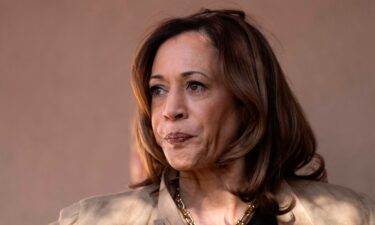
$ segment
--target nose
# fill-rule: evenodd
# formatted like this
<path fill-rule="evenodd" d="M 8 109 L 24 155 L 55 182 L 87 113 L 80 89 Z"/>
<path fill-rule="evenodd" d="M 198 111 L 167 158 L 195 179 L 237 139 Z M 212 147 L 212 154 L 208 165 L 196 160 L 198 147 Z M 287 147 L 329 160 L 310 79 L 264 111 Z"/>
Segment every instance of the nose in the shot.
<path fill-rule="evenodd" d="M 173 121 L 175 120 L 184 119 L 188 117 L 187 110 L 187 108 L 183 94 L 178 91 L 170 91 L 167 96 L 165 102 L 164 106 L 163 115 L 166 119 Z"/>

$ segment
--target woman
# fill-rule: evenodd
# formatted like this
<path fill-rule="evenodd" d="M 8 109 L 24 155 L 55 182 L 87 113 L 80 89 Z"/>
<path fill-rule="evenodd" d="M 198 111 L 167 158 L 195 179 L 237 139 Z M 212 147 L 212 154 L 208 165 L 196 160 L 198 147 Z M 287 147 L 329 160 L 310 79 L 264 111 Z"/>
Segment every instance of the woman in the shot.
<path fill-rule="evenodd" d="M 248 21 L 242 11 L 226 10 L 205 10 L 187 17 L 168 20 L 161 24 L 145 39 L 138 52 L 133 66 L 132 85 L 139 106 L 136 127 L 136 140 L 137 148 L 144 161 L 148 177 L 145 181 L 133 186 L 133 191 L 83 200 L 63 210 L 57 224 L 67 225 L 120 224 L 144 225 L 159 224 L 295 224 L 306 225 L 337 224 L 364 225 L 374 224 L 375 204 L 369 199 L 345 188 L 324 183 L 326 175 L 323 158 L 316 154 L 314 135 L 287 83 L 279 64 L 268 42 L 255 26 Z M 299 169 L 308 167 L 309 173 L 296 173 Z"/>

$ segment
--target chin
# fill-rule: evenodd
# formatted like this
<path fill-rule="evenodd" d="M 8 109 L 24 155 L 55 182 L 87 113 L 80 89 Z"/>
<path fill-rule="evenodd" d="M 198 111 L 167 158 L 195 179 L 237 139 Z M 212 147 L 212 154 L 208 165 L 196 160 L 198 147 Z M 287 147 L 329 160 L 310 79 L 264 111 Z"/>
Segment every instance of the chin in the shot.
<path fill-rule="evenodd" d="M 196 167 L 194 163 L 185 161 L 173 160 L 168 160 L 169 163 L 172 168 L 178 171 L 188 171 L 192 170 Z"/>

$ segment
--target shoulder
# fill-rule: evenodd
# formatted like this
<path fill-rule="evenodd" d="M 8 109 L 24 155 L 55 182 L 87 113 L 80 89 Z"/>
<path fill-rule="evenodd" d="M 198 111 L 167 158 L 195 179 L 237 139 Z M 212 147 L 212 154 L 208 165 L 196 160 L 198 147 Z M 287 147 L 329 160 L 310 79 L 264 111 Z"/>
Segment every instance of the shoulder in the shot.
<path fill-rule="evenodd" d="M 145 220 L 145 224 L 148 219 L 147 215 L 151 216 L 153 210 L 156 206 L 157 202 L 157 196 L 158 187 L 154 185 L 134 190 L 126 191 L 107 195 L 90 197 L 79 201 L 61 210 L 59 218 L 57 222 L 50 224 L 57 225 L 71 225 L 106 224 L 132 224 L 131 220 L 138 223 L 136 224 L 144 224 L 140 220 Z"/>
<path fill-rule="evenodd" d="M 375 224 L 375 203 L 370 198 L 363 194 L 358 193 L 348 188 L 332 184 L 313 181 L 300 180 L 298 181 L 292 181 L 288 182 L 297 197 L 298 201 L 302 204 L 312 221 L 317 224 Z"/>

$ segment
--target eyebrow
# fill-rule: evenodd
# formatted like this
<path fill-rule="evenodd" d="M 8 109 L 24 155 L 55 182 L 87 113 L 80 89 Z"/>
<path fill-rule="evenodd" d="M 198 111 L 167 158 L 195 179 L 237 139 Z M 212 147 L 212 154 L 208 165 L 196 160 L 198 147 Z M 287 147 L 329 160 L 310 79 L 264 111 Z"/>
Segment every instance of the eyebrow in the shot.
<path fill-rule="evenodd" d="M 208 75 L 204 73 L 199 71 L 192 70 L 190 71 L 186 71 L 182 73 L 181 74 L 182 77 L 187 77 L 192 75 L 197 74 L 201 75 L 209 79 Z M 153 79 L 163 80 L 164 79 L 163 75 L 159 74 L 153 74 L 155 75 L 151 75 L 150 80 Z"/>

